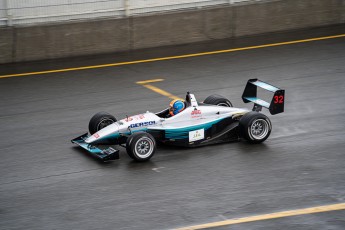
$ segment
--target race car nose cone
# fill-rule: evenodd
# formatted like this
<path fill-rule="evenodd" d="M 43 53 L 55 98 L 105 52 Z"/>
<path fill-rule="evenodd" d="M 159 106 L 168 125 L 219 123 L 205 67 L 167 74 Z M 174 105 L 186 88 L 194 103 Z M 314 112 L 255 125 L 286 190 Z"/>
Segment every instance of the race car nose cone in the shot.
<path fill-rule="evenodd" d="M 119 127 L 120 126 L 116 123 L 114 123 L 102 129 L 90 136 L 85 140 L 85 143 L 93 143 L 102 140 L 102 141 L 115 134 L 118 133 Z"/>

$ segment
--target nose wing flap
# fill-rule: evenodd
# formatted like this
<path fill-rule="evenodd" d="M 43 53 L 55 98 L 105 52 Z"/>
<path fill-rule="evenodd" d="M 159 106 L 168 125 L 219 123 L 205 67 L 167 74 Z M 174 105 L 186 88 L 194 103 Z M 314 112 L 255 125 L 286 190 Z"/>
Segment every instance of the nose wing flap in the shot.
<path fill-rule="evenodd" d="M 86 143 L 85 140 L 89 137 L 88 133 L 86 133 L 84 134 L 71 140 L 71 142 L 76 144 L 78 145 L 89 152 L 92 156 L 96 157 L 104 161 L 114 160 L 119 159 L 119 150 L 114 149 L 111 147 L 109 147 L 105 149 L 101 149 L 97 147 L 94 145 Z"/>

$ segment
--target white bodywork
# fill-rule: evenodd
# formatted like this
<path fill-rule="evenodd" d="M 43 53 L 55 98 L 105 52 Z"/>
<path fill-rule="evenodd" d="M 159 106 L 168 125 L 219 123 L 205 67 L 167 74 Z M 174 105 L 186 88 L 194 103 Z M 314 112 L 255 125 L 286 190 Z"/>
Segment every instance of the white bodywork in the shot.
<path fill-rule="evenodd" d="M 149 130 L 171 130 L 202 125 L 205 124 L 238 114 L 241 115 L 250 111 L 249 110 L 240 108 L 218 106 L 214 105 L 198 105 L 198 104 L 193 94 L 190 94 L 190 106 L 175 116 L 167 118 L 162 118 L 151 112 L 147 112 L 142 114 L 132 116 L 116 122 L 100 130 L 86 139 L 85 142 L 89 144 L 99 140 L 111 137 L 119 137 L 122 135 L 129 135 L 134 132 Z"/>

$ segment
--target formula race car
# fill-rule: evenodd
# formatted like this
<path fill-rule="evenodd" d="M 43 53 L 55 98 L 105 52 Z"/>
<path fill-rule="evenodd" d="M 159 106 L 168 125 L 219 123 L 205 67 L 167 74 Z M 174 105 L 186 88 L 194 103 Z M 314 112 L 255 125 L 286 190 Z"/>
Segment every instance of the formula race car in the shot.
<path fill-rule="evenodd" d="M 255 79 L 250 79 L 247 83 L 242 98 L 245 103 L 253 102 L 254 104 L 252 111 L 244 108 L 235 108 L 229 100 L 217 94 L 209 96 L 203 102 L 198 103 L 194 95 L 188 92 L 185 99 L 186 108 L 181 112 L 174 116 L 169 117 L 169 108 L 157 113 L 148 112 L 141 114 L 128 117 L 118 121 L 115 117 L 110 114 L 103 112 L 98 113 L 93 116 L 89 122 L 89 132 L 72 140 L 72 142 L 87 150 L 92 155 L 104 161 L 119 159 L 119 151 L 111 147 L 101 149 L 99 146 L 110 144 L 125 147 L 129 156 L 136 161 L 147 161 L 153 156 L 156 150 L 156 142 L 173 145 L 192 147 L 232 141 L 244 139 L 251 143 L 260 143 L 266 140 L 269 136 L 271 132 L 272 126 L 268 117 L 263 114 L 259 113 L 262 108 L 267 108 L 272 115 L 284 112 L 285 91 L 262 81 Z M 267 90 L 274 94 L 270 103 L 257 97 L 257 87 Z"/>

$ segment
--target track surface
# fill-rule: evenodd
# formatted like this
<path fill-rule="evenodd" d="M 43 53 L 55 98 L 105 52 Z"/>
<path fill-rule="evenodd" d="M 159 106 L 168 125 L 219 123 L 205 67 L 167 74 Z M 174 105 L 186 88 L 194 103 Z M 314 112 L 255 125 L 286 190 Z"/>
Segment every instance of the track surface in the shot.
<path fill-rule="evenodd" d="M 192 58 L 117 67 L 23 77 L 0 79 L 0 154 L 0 229 L 168 229 L 222 220 L 294 209 L 345 202 L 345 82 L 345 38 Z M 122 148 L 121 160 L 104 164 L 90 157 L 83 151 L 71 144 L 70 140 L 86 131 L 89 118 L 98 111 L 107 111 L 119 118 L 149 110 L 154 112 L 166 107 L 170 100 L 134 83 L 138 81 L 163 77 L 166 81 L 153 83 L 158 87 L 181 97 L 189 90 L 202 100 L 214 92 L 230 98 L 236 107 L 245 107 L 240 98 L 247 79 L 256 77 L 286 89 L 286 113 L 270 117 L 273 124 L 273 131 L 269 139 L 262 145 L 251 145 L 241 142 L 191 149 L 185 149 L 160 146 L 151 162 L 140 164 L 132 162 Z M 345 229 L 345 210 L 298 216 L 233 225 L 230 229 Z M 1 74 L 25 70 L 38 71 L 51 66 L 53 62 L 31 63 L 1 66 Z M 63 61 L 57 67 L 83 64 L 79 60 Z M 282 36 L 268 36 L 267 40 L 283 40 Z M 248 37 L 247 42 L 255 45 L 259 41 Z M 229 41 L 227 47 L 235 46 L 241 42 Z M 324 30 L 325 34 L 330 35 L 340 31 Z M 87 58 L 84 65 L 92 63 L 92 58 Z M 308 36 L 309 32 L 299 32 L 300 36 Z M 194 47 L 203 51 L 203 44 Z M 101 56 L 93 62 L 104 61 Z M 217 229 L 229 229 L 228 225 Z"/>

